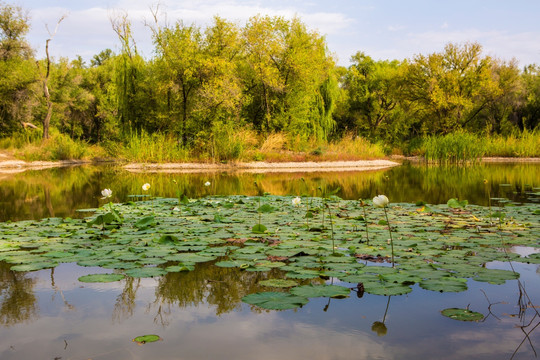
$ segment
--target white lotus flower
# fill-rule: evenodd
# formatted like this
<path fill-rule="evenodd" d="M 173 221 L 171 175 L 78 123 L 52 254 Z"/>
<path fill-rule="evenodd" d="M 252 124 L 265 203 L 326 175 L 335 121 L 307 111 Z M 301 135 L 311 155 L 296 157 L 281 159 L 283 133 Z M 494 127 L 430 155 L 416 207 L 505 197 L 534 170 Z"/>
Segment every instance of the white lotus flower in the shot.
<path fill-rule="evenodd" d="M 142 188 L 144 191 L 148 191 L 150 189 L 151 185 L 149 183 L 145 183 L 142 187 Z"/>
<path fill-rule="evenodd" d="M 383 208 L 387 206 L 389 203 L 389 199 L 384 195 L 378 195 L 373 198 L 373 204 L 377 207 Z"/>
<path fill-rule="evenodd" d="M 103 195 L 102 199 L 104 199 L 108 198 L 112 196 L 112 190 L 108 189 L 104 189 L 101 191 L 102 197 Z"/>
<path fill-rule="evenodd" d="M 301 202 L 301 198 L 299 197 L 294 197 L 296 198 L 292 199 L 292 204 L 295 206 L 299 206 Z"/>
<path fill-rule="evenodd" d="M 212 184 L 208 181 L 204 183 L 204 186 L 208 187 L 209 186 Z"/>

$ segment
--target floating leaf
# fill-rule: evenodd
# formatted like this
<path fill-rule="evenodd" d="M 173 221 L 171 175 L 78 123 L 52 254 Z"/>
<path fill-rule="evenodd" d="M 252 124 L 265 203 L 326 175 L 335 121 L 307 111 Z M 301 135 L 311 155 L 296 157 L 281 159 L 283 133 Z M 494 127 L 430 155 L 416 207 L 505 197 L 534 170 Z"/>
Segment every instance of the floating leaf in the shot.
<path fill-rule="evenodd" d="M 484 315 L 478 312 L 474 312 L 467 309 L 451 308 L 441 310 L 441 314 L 452 319 L 462 321 L 479 321 L 483 319 Z"/>
<path fill-rule="evenodd" d="M 427 290 L 443 292 L 459 292 L 467 290 L 466 279 L 460 278 L 448 277 L 444 277 L 439 279 L 435 279 L 423 280 L 419 285 L 423 288 Z"/>
<path fill-rule="evenodd" d="M 304 297 L 292 295 L 292 294 L 277 292 L 261 292 L 259 293 L 251 294 L 243 297 L 242 300 L 244 302 L 253 305 L 266 309 L 275 310 L 279 310 L 292 309 L 300 307 L 308 303 L 308 299 Z"/>
<path fill-rule="evenodd" d="M 118 281 L 123 279 L 126 277 L 122 274 L 118 274 L 109 273 L 105 274 L 91 274 L 79 277 L 78 279 L 80 282 L 91 283 L 105 283 Z"/>
<path fill-rule="evenodd" d="M 168 272 L 167 271 L 161 268 L 153 267 L 145 267 L 143 268 L 137 268 L 129 270 L 126 271 L 126 275 L 137 278 L 154 277 L 162 276 L 166 274 Z"/>
<path fill-rule="evenodd" d="M 504 284 L 508 280 L 513 280 L 519 278 L 519 274 L 512 271 L 495 269 L 481 269 L 478 273 L 473 279 L 477 281 L 483 282 L 487 282 L 493 284 Z"/>
<path fill-rule="evenodd" d="M 133 339 L 132 341 L 137 343 L 140 345 L 147 343 L 155 342 L 161 340 L 161 338 L 157 335 L 142 335 L 144 336 L 139 336 Z"/>
<path fill-rule="evenodd" d="M 309 298 L 320 297 L 345 298 L 349 296 L 350 292 L 350 289 L 342 286 L 334 285 L 305 285 L 291 289 L 291 293 L 295 295 Z"/>

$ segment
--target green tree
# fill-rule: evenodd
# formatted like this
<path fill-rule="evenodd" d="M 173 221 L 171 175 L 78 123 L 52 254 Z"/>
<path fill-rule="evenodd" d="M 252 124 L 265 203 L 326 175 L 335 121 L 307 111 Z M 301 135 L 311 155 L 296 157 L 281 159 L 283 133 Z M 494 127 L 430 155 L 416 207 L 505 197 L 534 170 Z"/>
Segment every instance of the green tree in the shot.
<path fill-rule="evenodd" d="M 19 129 L 29 126 L 36 127 L 31 122 L 32 109 L 35 104 L 32 94 L 32 89 L 36 84 L 37 76 L 31 49 L 25 38 L 29 28 L 29 18 L 22 8 L 0 2 L 0 136 L 8 136 Z"/>
<path fill-rule="evenodd" d="M 394 134 L 400 126 L 402 121 L 402 113 L 399 105 L 402 86 L 402 70 L 401 63 L 396 60 L 392 61 L 376 61 L 359 51 L 351 59 L 353 64 L 349 67 L 344 79 L 343 87 L 347 94 L 347 111 L 349 127 L 372 140 L 398 136 Z"/>
<path fill-rule="evenodd" d="M 524 101 L 519 112 L 520 114 L 518 118 L 520 128 L 531 130 L 538 129 L 540 122 L 540 65 L 533 64 L 526 67 L 525 68 L 522 74 L 524 89 Z"/>
<path fill-rule="evenodd" d="M 417 55 L 409 64 L 405 79 L 404 95 L 410 106 L 416 112 L 409 114 L 418 119 L 421 132 L 446 134 L 468 126 L 478 118 L 479 110 L 485 106 L 486 97 L 490 97 L 492 92 L 498 90 L 496 83 L 492 75 L 492 66 L 493 60 L 489 57 L 482 57 L 481 53 L 482 47 L 477 43 L 467 43 L 461 46 L 451 43 L 445 46 L 444 52 L 427 55 Z"/>
<path fill-rule="evenodd" d="M 337 92 L 337 82 L 333 74 L 334 62 L 328 52 L 324 38 L 314 31 L 309 31 L 298 18 L 287 20 L 281 17 L 255 16 L 250 19 L 244 29 L 245 64 L 242 71 L 246 100 L 244 114 L 255 127 L 265 133 L 276 131 L 286 131 L 293 135 L 299 135 L 305 138 L 314 137 L 322 139 L 327 137 L 334 125 L 331 114 Z"/>
<path fill-rule="evenodd" d="M 202 54 L 202 35 L 200 29 L 194 25 L 186 26 L 180 21 L 173 26 L 161 27 L 156 22 L 153 32 L 156 55 L 154 67 L 158 78 L 158 94 L 165 99 L 164 120 L 170 119 L 170 123 L 165 125 L 168 129 L 172 129 L 181 136 L 183 146 L 187 145 L 188 141 L 193 135 L 191 120 L 192 113 L 195 105 L 198 91 L 202 86 L 202 75 L 205 69 Z"/>

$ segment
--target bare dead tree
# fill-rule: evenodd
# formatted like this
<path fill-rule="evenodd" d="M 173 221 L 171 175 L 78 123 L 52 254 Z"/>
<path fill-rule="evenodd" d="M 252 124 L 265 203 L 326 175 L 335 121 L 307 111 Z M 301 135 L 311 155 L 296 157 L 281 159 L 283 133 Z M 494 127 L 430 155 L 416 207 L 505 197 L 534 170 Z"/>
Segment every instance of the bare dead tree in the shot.
<path fill-rule="evenodd" d="M 62 21 L 68 16 L 63 14 L 57 22 L 54 32 L 51 32 L 46 24 L 46 27 L 49 37 L 46 41 L 45 52 L 46 50 L 46 73 L 42 80 L 44 95 L 46 100 L 47 106 L 47 112 L 45 117 L 43 120 L 43 139 L 49 139 L 49 130 L 50 120 L 52 116 L 52 102 L 50 98 L 50 94 L 48 84 L 50 73 L 50 65 L 51 63 L 49 51 L 49 44 L 52 40 L 56 34 L 59 26 Z M 38 66 L 39 68 L 39 61 Z"/>

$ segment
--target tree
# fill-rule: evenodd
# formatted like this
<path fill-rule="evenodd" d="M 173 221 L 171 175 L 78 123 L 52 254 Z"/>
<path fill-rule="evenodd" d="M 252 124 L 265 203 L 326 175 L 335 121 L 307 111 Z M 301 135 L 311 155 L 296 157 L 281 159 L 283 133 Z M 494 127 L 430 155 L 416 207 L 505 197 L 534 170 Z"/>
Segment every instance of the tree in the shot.
<path fill-rule="evenodd" d="M 181 137 L 184 148 L 193 134 L 189 129 L 191 117 L 198 91 L 202 86 L 202 78 L 204 70 L 202 35 L 200 29 L 194 25 L 188 26 L 179 21 L 173 26 L 158 26 L 157 13 L 154 13 L 155 27 L 152 28 L 156 54 L 155 64 L 154 68 L 158 71 L 159 84 L 158 91 L 166 101 L 166 112 L 172 121 L 170 125 Z"/>
<path fill-rule="evenodd" d="M 334 125 L 331 114 L 337 90 L 337 82 L 333 74 L 334 62 L 328 52 L 324 38 L 314 31 L 308 31 L 305 25 L 297 18 L 289 20 L 279 17 L 255 16 L 248 21 L 243 33 L 246 54 L 242 77 L 244 81 L 245 95 L 248 101 L 244 110 L 246 117 L 262 132 L 284 131 L 307 138 L 312 136 L 321 139 L 326 138 Z"/>
<path fill-rule="evenodd" d="M 477 43 L 467 43 L 461 46 L 451 43 L 445 46 L 444 52 L 431 54 L 427 56 L 417 55 L 409 65 L 405 77 L 404 95 L 406 100 L 410 102 L 416 112 L 412 115 L 419 119 L 421 126 L 421 132 L 438 133 L 445 134 L 468 126 L 477 118 L 481 110 L 485 105 L 486 96 L 491 96 L 490 92 L 498 90 L 492 75 L 492 58 L 481 56 L 481 46 Z"/>
<path fill-rule="evenodd" d="M 538 129 L 540 122 L 540 65 L 533 64 L 526 67 L 523 72 L 522 77 L 524 85 L 524 102 L 519 112 L 520 112 L 519 120 L 521 128 L 531 130 Z"/>
<path fill-rule="evenodd" d="M 32 89 L 36 81 L 36 72 L 33 63 L 32 50 L 24 38 L 29 29 L 28 16 L 22 8 L 0 2 L 0 135 L 10 135 L 19 128 L 31 125 L 31 113 L 34 103 L 32 96 Z"/>
<path fill-rule="evenodd" d="M 48 85 L 50 73 L 51 64 L 51 60 L 49 52 L 49 44 L 56 34 L 60 23 L 64 20 L 66 16 L 64 14 L 58 21 L 56 25 L 55 29 L 53 33 L 51 33 L 47 26 L 47 30 L 49 34 L 49 37 L 46 41 L 45 52 L 46 50 L 46 65 L 45 74 L 42 78 L 43 92 L 46 100 L 47 110 L 46 114 L 42 122 L 43 124 L 43 139 L 49 139 L 49 128 L 50 122 L 52 115 L 52 103 Z M 39 68 L 39 61 L 38 63 L 37 63 Z"/>
<path fill-rule="evenodd" d="M 385 132 L 391 132 L 392 128 L 398 125 L 400 94 L 402 86 L 402 70 L 401 63 L 396 60 L 392 61 L 376 61 L 362 52 L 357 52 L 351 59 L 353 64 L 349 67 L 344 79 L 343 87 L 347 92 L 348 102 L 347 106 L 351 124 L 353 128 L 372 140 L 383 138 Z"/>

